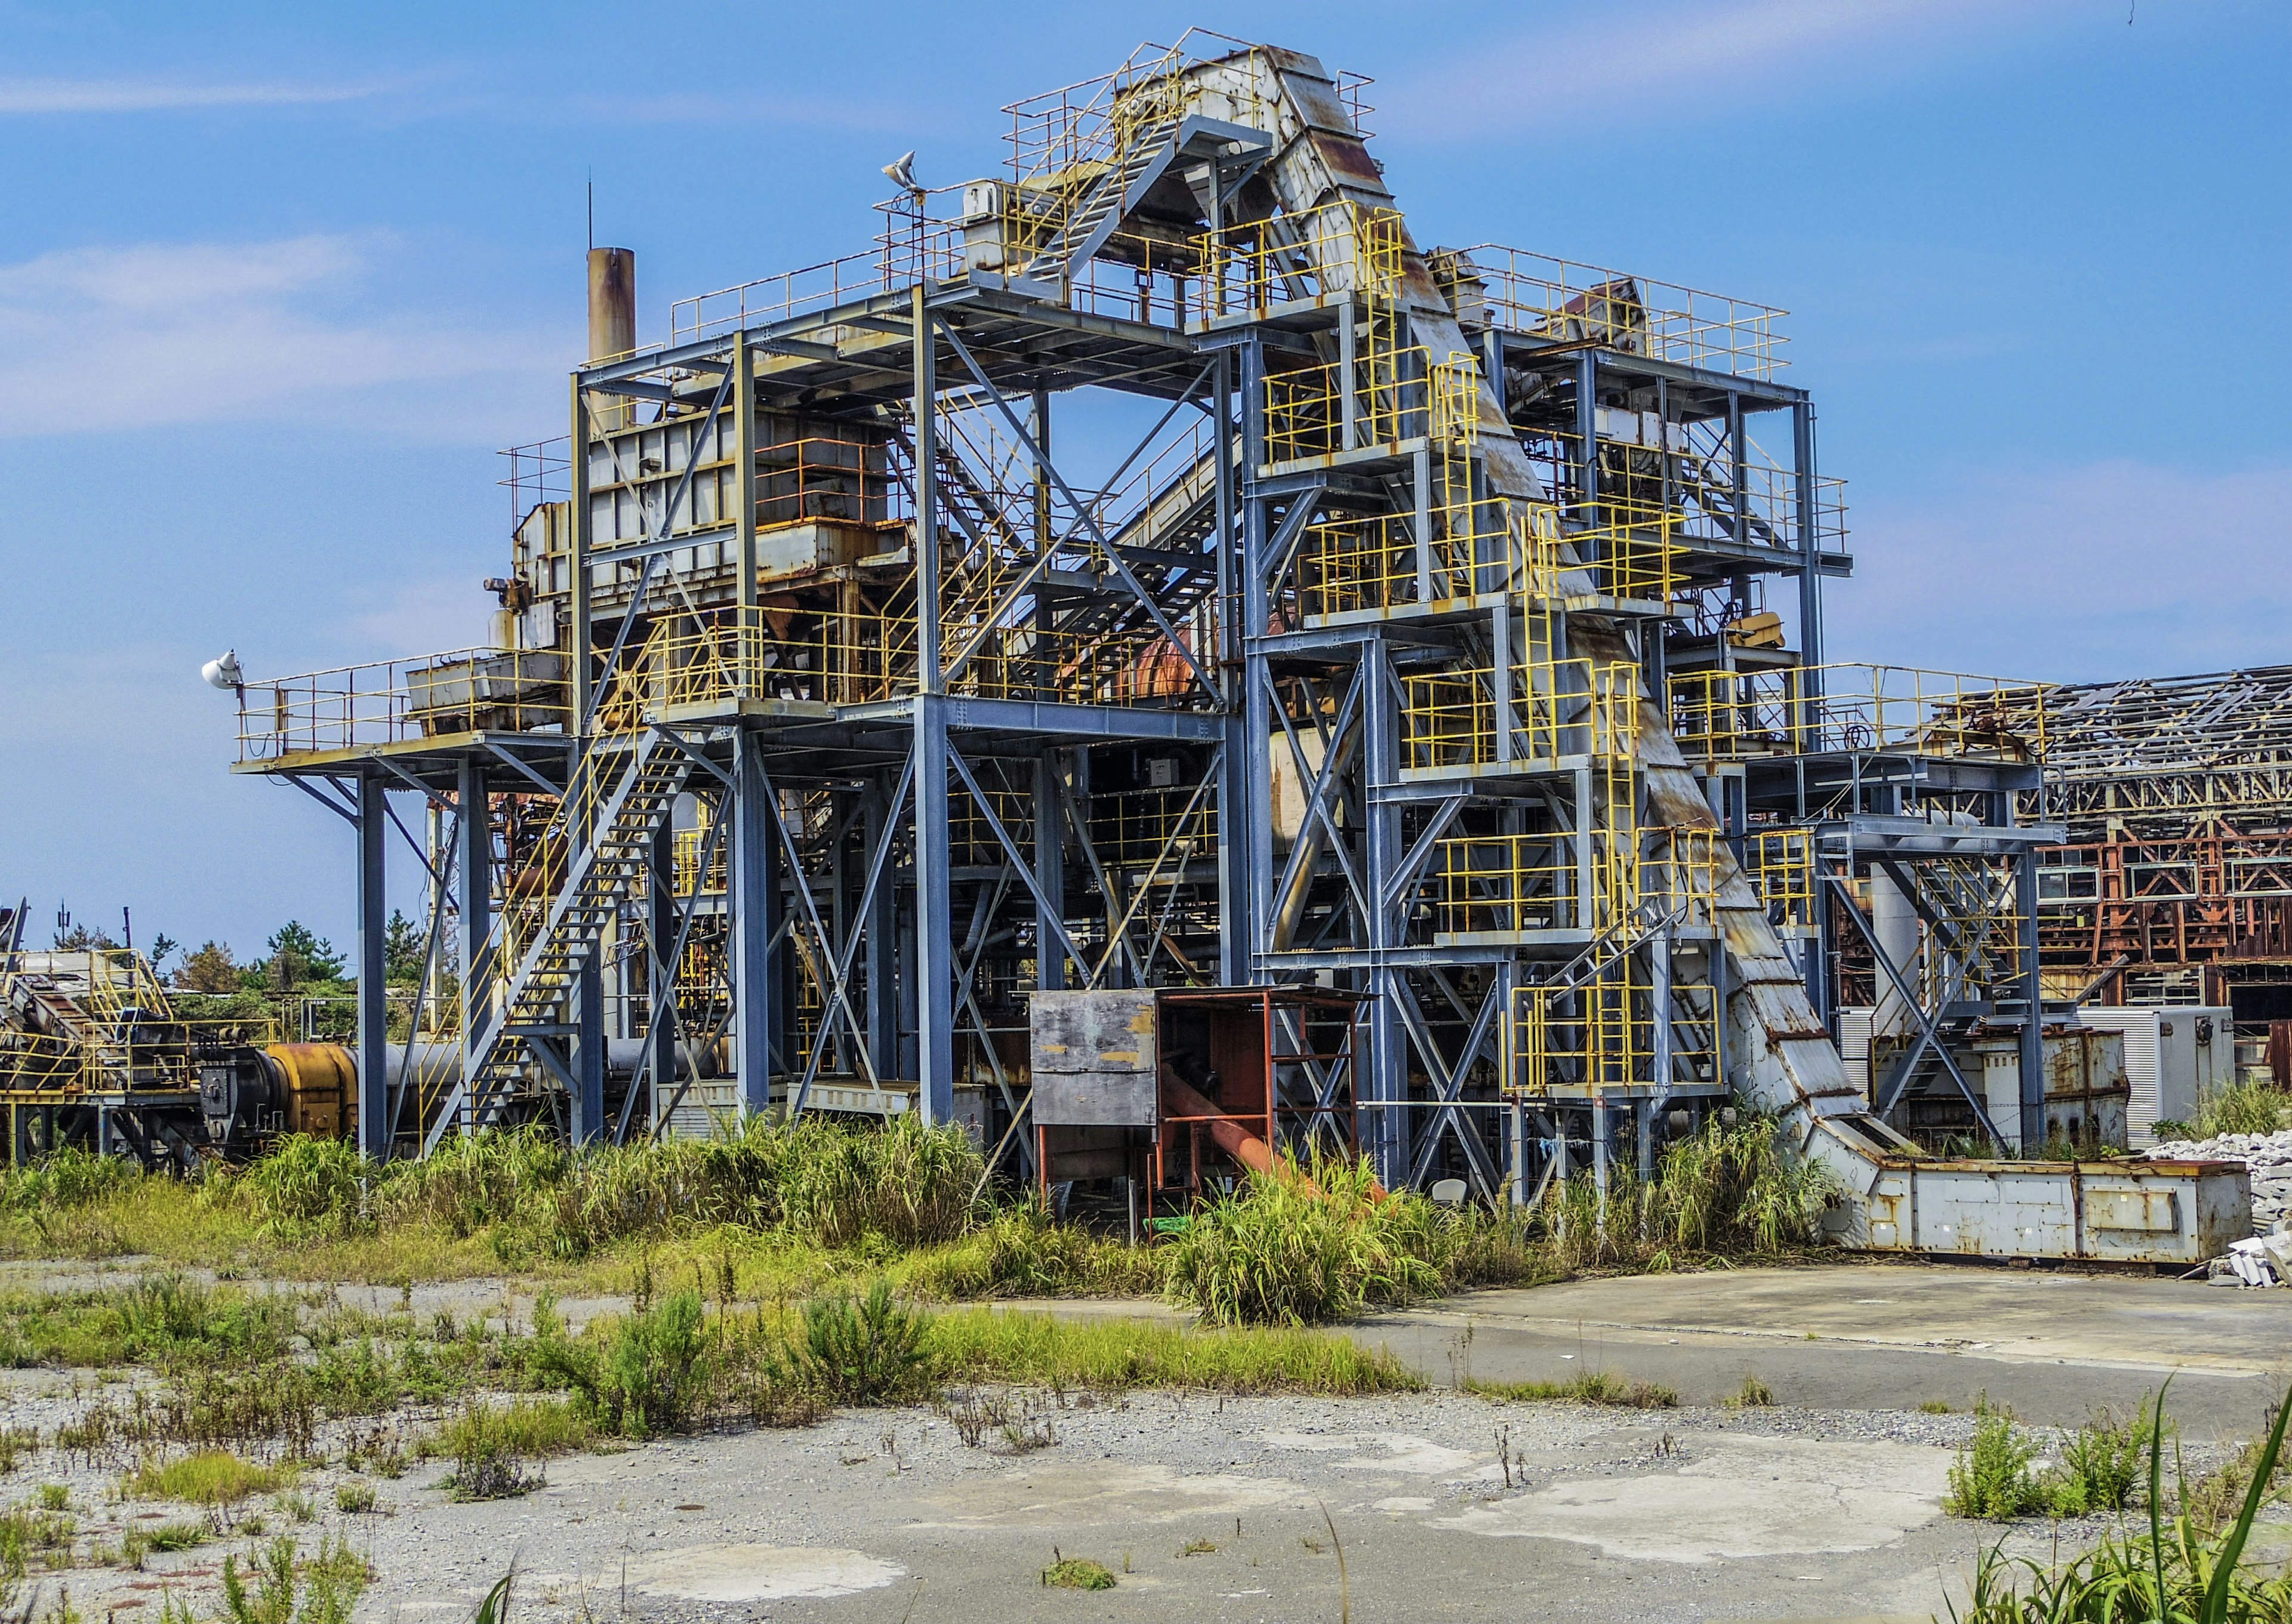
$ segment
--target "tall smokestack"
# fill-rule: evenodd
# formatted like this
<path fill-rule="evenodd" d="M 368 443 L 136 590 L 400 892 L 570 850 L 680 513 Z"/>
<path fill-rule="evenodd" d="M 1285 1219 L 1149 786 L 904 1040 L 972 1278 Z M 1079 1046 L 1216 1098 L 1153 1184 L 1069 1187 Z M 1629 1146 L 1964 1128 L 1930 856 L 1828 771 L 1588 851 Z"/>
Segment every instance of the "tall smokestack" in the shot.
<path fill-rule="evenodd" d="M 593 362 L 628 352 L 635 348 L 635 273 L 634 251 L 619 247 L 593 247 L 588 251 L 588 359 Z"/>

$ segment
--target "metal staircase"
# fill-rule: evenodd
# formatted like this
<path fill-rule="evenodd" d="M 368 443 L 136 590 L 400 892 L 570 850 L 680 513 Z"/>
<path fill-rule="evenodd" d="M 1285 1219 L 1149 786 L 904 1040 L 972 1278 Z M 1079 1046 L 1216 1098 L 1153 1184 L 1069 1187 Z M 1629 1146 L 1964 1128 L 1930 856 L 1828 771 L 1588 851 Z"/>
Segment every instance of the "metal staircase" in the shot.
<path fill-rule="evenodd" d="M 603 932 L 648 873 L 654 841 L 667 822 L 694 767 L 682 747 L 649 730 L 637 738 L 618 781 L 595 809 L 589 843 L 576 848 L 568 874 L 535 938 L 503 990 L 504 1015 L 472 1042 L 460 1112 L 471 1131 L 494 1124 L 525 1081 L 533 1038 L 562 1029 L 569 1004 L 601 947 Z M 453 1124 L 456 1112 L 444 1112 L 430 1135 L 432 1143 Z M 602 751 L 593 748 L 587 764 L 596 771 Z"/>
<path fill-rule="evenodd" d="M 1135 139 L 1107 167 L 1089 191 L 1027 263 L 1023 276 L 1055 287 L 1065 287 L 1075 268 L 1088 262 L 1168 163 L 1178 120 L 1172 117 L 1140 127 Z"/>

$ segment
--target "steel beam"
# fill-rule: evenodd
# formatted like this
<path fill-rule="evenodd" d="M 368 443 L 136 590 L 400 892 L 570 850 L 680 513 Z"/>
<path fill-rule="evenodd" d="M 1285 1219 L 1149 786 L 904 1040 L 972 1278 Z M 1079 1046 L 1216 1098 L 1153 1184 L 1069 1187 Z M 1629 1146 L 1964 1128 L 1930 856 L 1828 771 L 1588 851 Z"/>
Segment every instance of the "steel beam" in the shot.
<path fill-rule="evenodd" d="M 388 819 L 386 780 L 377 772 L 361 772 L 357 782 L 357 838 L 359 856 L 357 893 L 358 979 L 357 996 L 358 1142 L 360 1151 L 376 1160 L 386 1159 L 391 1150 L 387 1088 L 387 1032 L 385 851 Z"/>
<path fill-rule="evenodd" d="M 951 910 L 949 767 L 945 699 L 927 694 L 917 698 L 914 765 L 916 1011 L 921 1112 L 927 1126 L 952 1121 L 955 1076 L 953 997 L 955 973 Z"/>
<path fill-rule="evenodd" d="M 757 734 L 743 730 L 735 745 L 735 788 L 727 794 L 725 812 L 732 825 L 730 883 L 732 943 L 733 1011 L 738 1110 L 744 1118 L 769 1111 L 776 984 L 771 965 L 779 888 L 776 822 L 762 755 L 768 746 Z"/>

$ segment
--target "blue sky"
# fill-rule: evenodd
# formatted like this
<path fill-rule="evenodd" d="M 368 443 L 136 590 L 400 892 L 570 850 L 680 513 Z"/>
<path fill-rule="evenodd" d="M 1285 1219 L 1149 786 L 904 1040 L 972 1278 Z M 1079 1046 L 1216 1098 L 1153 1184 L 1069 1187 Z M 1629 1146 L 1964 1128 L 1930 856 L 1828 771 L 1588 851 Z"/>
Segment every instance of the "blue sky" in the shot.
<path fill-rule="evenodd" d="M 2292 659 L 2288 405 L 2267 371 L 2292 351 L 2286 306 L 2292 6 L 2262 0 L 1647 0 L 1646 4 L 1237 5 L 1209 9 L 900 6 L 65 5 L 0 0 L 0 553 L 8 569 L 0 664 L 0 889 L 78 914 L 249 949 L 289 914 L 346 936 L 351 902 L 347 832 L 291 789 L 227 777 L 234 720 L 195 668 L 229 643 L 257 675 L 290 672 L 477 642 L 507 548 L 496 448 L 559 432 L 581 330 L 584 176 L 595 174 L 598 238 L 639 250 L 642 335 L 662 332 L 670 299 L 865 246 L 884 161 L 912 146 L 928 183 L 997 171 L 1005 101 L 1097 72 L 1191 22 L 1290 45 L 1375 77 L 1374 147 L 1420 241 L 1503 241 L 1788 307 L 1792 378 L 1818 397 L 1824 472 L 1846 477 L 1859 576 L 1830 594 L 1833 657 L 2074 679 Z"/>

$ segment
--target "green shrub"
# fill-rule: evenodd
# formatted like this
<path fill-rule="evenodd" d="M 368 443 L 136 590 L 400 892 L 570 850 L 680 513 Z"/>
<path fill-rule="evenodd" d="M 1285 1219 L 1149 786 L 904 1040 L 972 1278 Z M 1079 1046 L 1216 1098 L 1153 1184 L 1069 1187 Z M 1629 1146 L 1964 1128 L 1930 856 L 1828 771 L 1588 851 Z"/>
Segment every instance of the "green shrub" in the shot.
<path fill-rule="evenodd" d="M 288 1475 L 279 1468 L 254 1464 L 224 1450 L 203 1450 L 163 1462 L 147 1462 L 132 1475 L 125 1487 L 136 1498 L 224 1507 L 278 1489 Z"/>
<path fill-rule="evenodd" d="M 1097 1591 L 1115 1588 L 1115 1576 L 1104 1564 L 1088 1558 L 1059 1558 L 1042 1571 L 1042 1582 L 1045 1587 Z"/>
<path fill-rule="evenodd" d="M 2148 1417 L 2128 1423 L 2104 1407 L 2062 1444 L 2058 1466 L 2045 1475 L 2042 1485 L 2050 1509 L 2057 1515 L 2074 1516 L 2102 1511 L 2123 1511 L 2131 1504 L 2138 1488 L 2150 1443 Z"/>
<path fill-rule="evenodd" d="M 2040 1452 L 2038 1442 L 2015 1426 L 2010 1412 L 1989 1406 L 1985 1395 L 1977 1400 L 1975 1433 L 1970 1442 L 1960 1449 L 1949 1472 L 1944 1510 L 1957 1517 L 2006 1521 L 2046 1508 L 2049 1497 L 2030 1466 Z"/>
<path fill-rule="evenodd" d="M 2054 1565 L 2004 1556 L 2001 1544 L 1981 1553 L 1966 1612 L 1950 1606 L 1954 1624 L 2127 1624 L 2135 1620 L 2168 1620 L 2176 1624 L 2274 1624 L 2292 1617 L 2292 1580 L 2276 1559 L 2248 1560 L 2248 1540 L 2258 1513 L 2282 1472 L 2284 1433 L 2292 1397 L 2274 1407 L 2267 1436 L 2247 1451 L 2250 1471 L 2231 1522 L 2223 1526 L 2185 1513 L 2168 1519 L 2164 1513 L 2163 1440 L 2167 1428 L 2162 1393 L 2135 1429 L 2146 1438 L 2146 1535 L 2109 1534 L 2091 1551 Z M 2202 1497 L 2183 1483 L 2179 1498 L 2185 1506 Z"/>
<path fill-rule="evenodd" d="M 809 1117 L 781 1131 L 787 1138 L 780 1169 L 782 1214 L 791 1230 L 821 1246 L 839 1248 L 874 1235 L 900 1249 L 953 1239 L 964 1232 L 972 1215 L 983 1170 L 983 1159 L 964 1131 L 956 1127 L 929 1127 L 909 1114 L 879 1129 L 835 1127 Z"/>
<path fill-rule="evenodd" d="M 888 1281 L 878 1277 L 863 1300 L 839 1296 L 816 1299 L 804 1305 L 802 1343 L 798 1350 L 801 1374 L 806 1382 L 832 1402 L 867 1405 L 901 1402 L 922 1396 L 931 1386 L 933 1360 L 925 1344 L 932 1316 L 895 1301 Z"/>
<path fill-rule="evenodd" d="M 359 1233 L 372 1228 L 373 1212 L 370 1196 L 382 1173 L 348 1141 L 291 1134 L 279 1139 L 269 1152 L 218 1187 L 256 1220 L 262 1233 L 282 1239 Z"/>
<path fill-rule="evenodd" d="M 23 1216 L 83 1208 L 111 1199 L 140 1180 L 140 1168 L 122 1157 L 101 1155 L 71 1145 L 58 1149 L 28 1164 L 12 1167 L 0 1173 L 0 1211 Z"/>
<path fill-rule="evenodd" d="M 603 1347 L 570 1342 L 553 1333 L 537 1337 L 537 1358 L 541 1372 L 578 1390 L 604 1430 L 637 1438 L 685 1428 L 693 1418 L 708 1383 L 708 1345 L 703 1331 L 703 1309 L 698 1290 L 687 1289 L 610 1324 L 610 1339 Z"/>
<path fill-rule="evenodd" d="M 230 1624 L 349 1624 L 353 1608 L 372 1577 L 365 1560 L 340 1539 L 323 1539 L 315 1555 L 299 1559 L 296 1541 L 282 1535 L 249 1557 L 246 1574 L 241 1575 L 237 1554 L 225 1557 L 222 1574 L 223 1612 Z"/>
<path fill-rule="evenodd" d="M 1408 1192 L 1370 1200 L 1373 1177 L 1365 1160 L 1358 1164 L 1318 1162 L 1308 1178 L 1289 1162 L 1271 1175 L 1254 1175 L 1242 1191 L 1199 1210 L 1168 1253 L 1166 1276 L 1172 1297 L 1198 1308 L 1208 1321 L 1223 1324 L 1318 1324 L 1352 1316 L 1368 1302 L 1397 1303 L 1437 1292 L 1443 1284 L 1442 1264 L 1453 1252 L 1453 1226 L 1428 1202 Z"/>
<path fill-rule="evenodd" d="M 519 1398 L 500 1405 L 489 1404 L 472 1396 L 438 1434 L 422 1441 L 418 1451 L 425 1456 L 464 1456 L 480 1444 L 522 1457 L 545 1458 L 585 1449 L 594 1440 L 594 1426 L 580 1409 L 559 1398 Z"/>
<path fill-rule="evenodd" d="M 2211 1139 L 2228 1135 L 2264 1135 L 2275 1133 L 2281 1125 L 2286 1095 L 2267 1082 L 2239 1083 L 2207 1095 L 2200 1103 L 2196 1126 L 2198 1138 Z"/>

